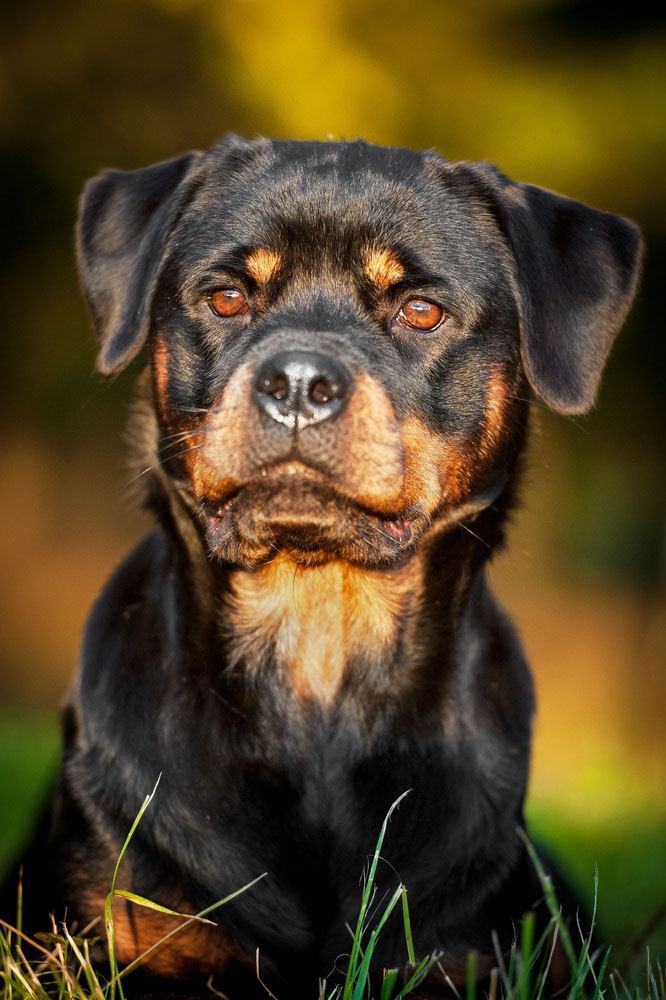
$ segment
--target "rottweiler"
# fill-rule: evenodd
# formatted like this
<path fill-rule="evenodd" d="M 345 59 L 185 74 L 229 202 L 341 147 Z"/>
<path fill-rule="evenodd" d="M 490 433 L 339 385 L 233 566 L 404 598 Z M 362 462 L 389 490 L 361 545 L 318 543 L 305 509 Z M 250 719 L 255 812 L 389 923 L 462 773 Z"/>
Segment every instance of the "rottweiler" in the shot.
<path fill-rule="evenodd" d="M 359 878 L 388 808 L 407 788 L 411 792 L 392 817 L 382 852 L 408 887 L 414 939 L 422 954 L 438 951 L 451 983 L 464 983 L 467 954 L 474 948 L 482 974 L 494 964 L 526 911 L 544 911 L 542 890 L 521 835 L 534 701 L 531 675 L 512 625 L 489 591 L 484 568 L 502 540 L 516 498 L 533 394 L 559 414 L 586 414 L 594 403 L 607 354 L 632 302 L 640 266 L 641 238 L 635 224 L 535 186 L 513 182 L 488 163 L 450 162 L 435 153 L 349 142 L 246 141 L 230 135 L 211 148 L 134 171 L 106 171 L 84 187 L 77 229 L 78 265 L 99 345 L 97 371 L 115 377 L 146 347 L 148 360 L 130 425 L 143 501 L 156 526 L 118 569 L 95 604 L 86 628 L 80 672 L 64 712 L 64 760 L 57 795 L 40 839 L 41 862 L 25 869 L 26 912 L 52 910 L 80 928 L 101 917 L 116 858 L 143 798 L 161 774 L 159 790 L 130 843 L 117 885 L 180 912 L 195 913 L 266 872 L 266 877 L 215 914 L 216 926 L 195 923 L 148 956 L 133 996 L 162 992 L 208 995 L 206 982 L 235 997 L 265 996 L 255 972 L 279 999 L 315 998 L 319 978 L 335 984 L 359 902 Z M 128 964 L 181 921 L 118 897 L 114 907 L 116 959 Z M 377 969 L 405 964 L 404 929 L 396 917 L 378 938 Z"/>

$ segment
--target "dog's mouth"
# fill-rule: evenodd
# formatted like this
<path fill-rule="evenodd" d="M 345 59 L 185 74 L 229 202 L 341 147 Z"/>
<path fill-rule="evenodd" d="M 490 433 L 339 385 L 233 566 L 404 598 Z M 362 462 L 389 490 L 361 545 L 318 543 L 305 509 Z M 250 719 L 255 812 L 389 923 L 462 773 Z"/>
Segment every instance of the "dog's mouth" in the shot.
<path fill-rule="evenodd" d="M 262 472 L 260 476 L 216 500 L 204 499 L 198 507 L 210 552 L 223 560 L 254 565 L 274 556 L 277 551 L 288 551 L 297 561 L 311 564 L 337 558 L 367 565 L 388 565 L 398 561 L 415 546 L 428 522 L 427 516 L 414 505 L 395 513 L 380 512 L 338 491 L 329 481 L 307 469 L 291 466 Z"/>

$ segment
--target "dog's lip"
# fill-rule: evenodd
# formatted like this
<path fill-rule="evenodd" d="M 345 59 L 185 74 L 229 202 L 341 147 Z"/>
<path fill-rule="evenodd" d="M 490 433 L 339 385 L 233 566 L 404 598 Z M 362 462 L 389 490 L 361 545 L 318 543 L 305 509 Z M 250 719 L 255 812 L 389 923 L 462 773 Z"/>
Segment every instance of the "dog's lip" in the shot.
<path fill-rule="evenodd" d="M 396 513 L 385 514 L 356 501 L 350 496 L 339 493 L 328 479 L 315 470 L 295 462 L 287 462 L 269 469 L 262 469 L 257 477 L 228 492 L 221 498 L 199 500 L 199 505 L 209 523 L 218 525 L 233 513 L 235 504 L 241 493 L 255 482 L 270 479 L 278 483 L 287 481 L 292 477 L 298 476 L 301 480 L 334 496 L 345 506 L 364 516 L 387 538 L 401 546 L 406 545 L 411 541 L 414 525 L 423 516 L 418 506 L 413 504 Z M 268 519 L 277 527 L 294 527 L 321 523 L 320 515 L 309 516 L 306 509 L 302 513 L 286 512 L 282 517 L 278 512 Z"/>
<path fill-rule="evenodd" d="M 415 513 L 408 514 L 406 511 L 403 515 L 396 518 L 389 518 L 372 514 L 369 515 L 371 519 L 381 531 L 391 539 L 402 545 L 408 544 L 412 536 L 412 530 L 418 515 Z"/>

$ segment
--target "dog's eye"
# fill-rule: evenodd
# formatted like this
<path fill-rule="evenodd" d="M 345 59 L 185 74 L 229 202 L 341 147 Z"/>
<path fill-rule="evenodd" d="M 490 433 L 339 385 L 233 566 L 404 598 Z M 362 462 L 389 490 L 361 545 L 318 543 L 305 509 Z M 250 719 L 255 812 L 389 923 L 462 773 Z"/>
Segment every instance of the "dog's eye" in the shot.
<path fill-rule="evenodd" d="M 232 289 L 218 289 L 211 293 L 208 298 L 209 305 L 214 314 L 221 317 L 231 317 L 243 314 L 247 312 L 249 308 L 248 302 L 242 292 Z"/>
<path fill-rule="evenodd" d="M 398 314 L 397 319 L 403 326 L 422 331 L 433 331 L 443 321 L 445 314 L 443 309 L 434 303 L 424 299 L 416 298 L 410 300 L 403 306 Z"/>

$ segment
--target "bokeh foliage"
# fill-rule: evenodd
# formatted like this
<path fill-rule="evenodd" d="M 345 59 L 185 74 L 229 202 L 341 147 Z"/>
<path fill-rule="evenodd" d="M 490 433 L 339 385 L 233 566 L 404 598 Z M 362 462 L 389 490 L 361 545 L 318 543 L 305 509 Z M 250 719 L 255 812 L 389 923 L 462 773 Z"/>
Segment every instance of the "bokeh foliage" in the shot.
<path fill-rule="evenodd" d="M 77 196 L 84 180 L 104 166 L 136 167 L 190 147 L 204 147 L 227 130 L 301 138 L 362 136 L 377 142 L 436 148 L 451 158 L 490 158 L 516 179 L 527 179 L 636 218 L 645 228 L 649 250 L 641 302 L 614 356 L 600 410 L 589 423 L 592 447 L 578 427 L 559 421 L 552 432 L 564 442 L 570 461 L 562 488 L 562 551 L 578 572 L 618 576 L 652 586 L 663 572 L 663 470 L 658 451 L 664 418 L 662 391 L 664 350 L 658 311 L 659 276 L 664 262 L 666 141 L 666 52 L 663 13 L 638 3 L 619 13 L 601 4 L 536 0 L 489 0 L 473 3 L 414 0 L 407 10 L 395 0 L 293 0 L 279 5 L 268 0 L 120 0 L 112 4 L 26 0 L 3 7 L 4 68 L 0 80 L 1 181 L 6 197 L 1 293 L 5 328 L 1 375 L 9 420 L 70 445 L 78 438 L 76 406 L 90 395 L 91 341 L 76 289 L 70 235 Z"/>

